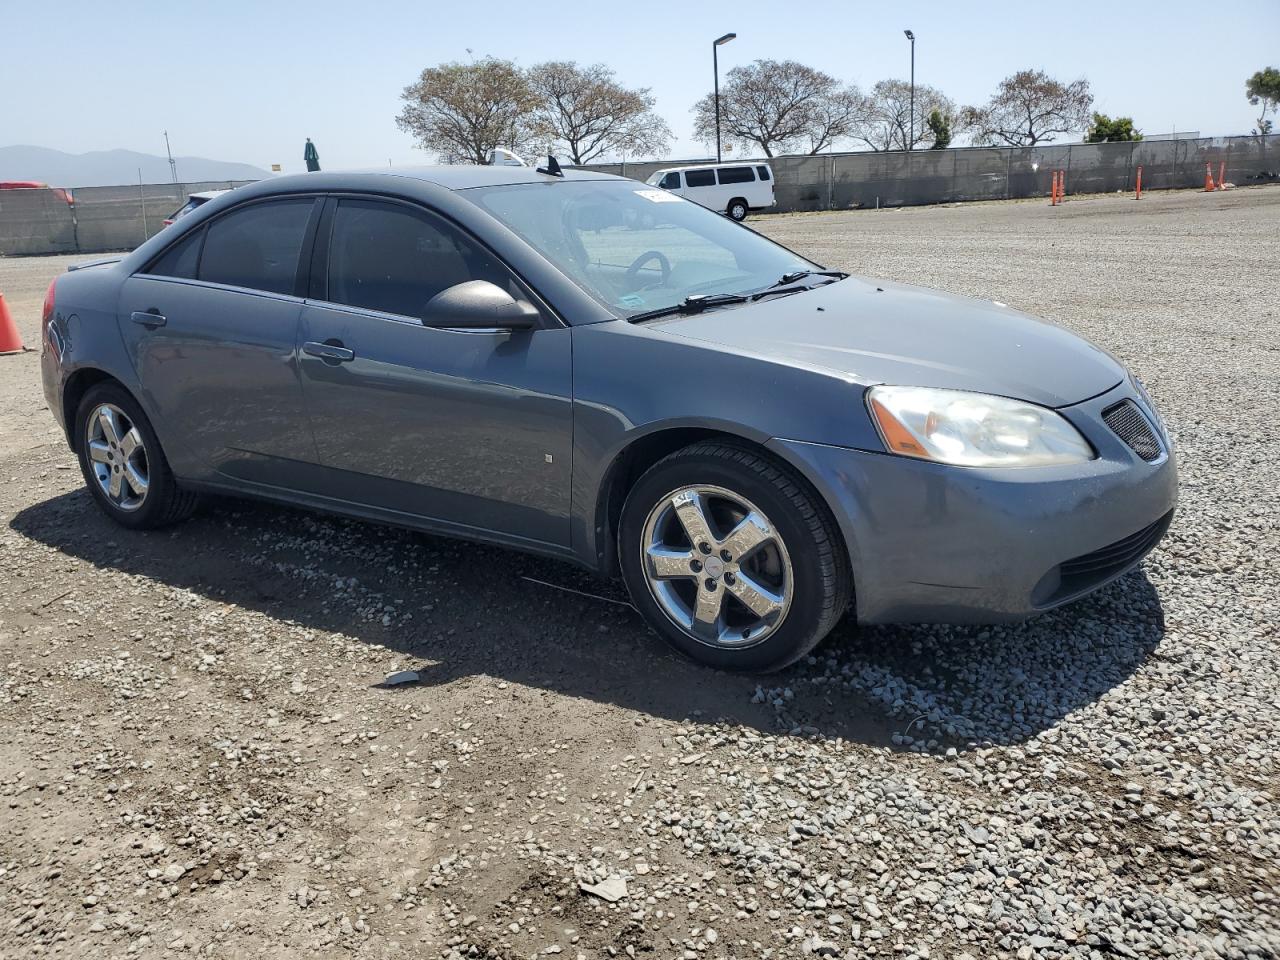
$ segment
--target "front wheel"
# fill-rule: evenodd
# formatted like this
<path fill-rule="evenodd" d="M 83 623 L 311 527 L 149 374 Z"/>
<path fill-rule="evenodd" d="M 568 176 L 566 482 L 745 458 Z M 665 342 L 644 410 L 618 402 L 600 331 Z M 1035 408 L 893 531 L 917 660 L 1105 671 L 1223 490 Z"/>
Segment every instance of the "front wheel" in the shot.
<path fill-rule="evenodd" d="M 739 199 L 734 199 L 729 204 L 726 211 L 729 217 L 735 221 L 740 222 L 744 221 L 747 216 L 749 208 L 745 200 Z"/>
<path fill-rule="evenodd" d="M 781 669 L 808 653 L 833 627 L 848 605 L 850 577 L 834 524 L 825 510 L 789 471 L 753 450 L 710 440 L 684 448 L 654 465 L 633 487 L 624 506 L 620 531 L 620 563 L 632 600 L 651 626 L 673 646 L 698 662 L 725 669 L 759 672 Z"/>

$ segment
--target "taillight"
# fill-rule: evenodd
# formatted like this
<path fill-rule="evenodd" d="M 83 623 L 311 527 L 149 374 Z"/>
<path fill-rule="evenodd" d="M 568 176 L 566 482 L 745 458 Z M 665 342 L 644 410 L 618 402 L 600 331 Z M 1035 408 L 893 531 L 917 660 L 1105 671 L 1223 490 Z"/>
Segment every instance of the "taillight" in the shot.
<path fill-rule="evenodd" d="M 47 290 L 44 300 L 42 310 L 42 325 L 47 326 L 53 316 L 55 301 L 55 290 L 57 279 L 56 277 L 50 284 Z"/>

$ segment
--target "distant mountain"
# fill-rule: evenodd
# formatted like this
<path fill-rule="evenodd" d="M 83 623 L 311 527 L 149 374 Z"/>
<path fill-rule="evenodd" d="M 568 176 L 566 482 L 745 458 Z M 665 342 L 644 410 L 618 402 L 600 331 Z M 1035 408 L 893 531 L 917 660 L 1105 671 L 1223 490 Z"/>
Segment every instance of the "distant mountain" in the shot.
<path fill-rule="evenodd" d="M 144 183 L 166 183 L 172 180 L 167 158 L 125 150 L 112 150 L 73 154 L 41 147 L 17 145 L 0 148 L 0 180 L 35 180 L 62 187 L 104 186 L 137 183 L 140 169 Z M 266 171 L 249 164 L 213 160 L 196 157 L 176 157 L 177 177 L 182 182 L 217 180 L 257 180 L 271 175 Z"/>

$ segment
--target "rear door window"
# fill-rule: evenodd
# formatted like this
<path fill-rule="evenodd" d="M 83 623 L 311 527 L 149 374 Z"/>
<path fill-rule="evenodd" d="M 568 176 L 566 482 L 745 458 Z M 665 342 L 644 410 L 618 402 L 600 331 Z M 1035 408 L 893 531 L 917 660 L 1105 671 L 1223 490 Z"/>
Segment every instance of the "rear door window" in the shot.
<path fill-rule="evenodd" d="M 760 181 L 768 181 L 772 178 L 768 167 L 764 165 L 760 165 L 756 167 Z"/>
<path fill-rule="evenodd" d="M 750 166 L 736 166 L 734 167 L 724 167 L 718 169 L 719 181 L 722 185 L 754 182 L 755 176 Z"/>
<path fill-rule="evenodd" d="M 697 187 L 714 186 L 716 182 L 714 169 L 685 170 L 685 179 L 687 187 Z"/>
<path fill-rule="evenodd" d="M 144 272 L 152 275 L 188 279 L 195 279 L 204 233 L 204 227 L 193 231 L 171 246 L 150 264 Z"/>
<path fill-rule="evenodd" d="M 508 271 L 484 248 L 448 222 L 425 211 L 395 203 L 341 199 L 334 216 L 329 250 L 327 298 L 330 302 L 422 319 L 428 301 L 447 288 L 472 280 L 485 280 L 503 287 L 519 299 L 525 298 Z"/>
<path fill-rule="evenodd" d="M 309 219 L 315 205 L 313 198 L 271 200 L 235 209 L 209 224 L 197 275 L 200 280 L 281 294 L 294 294 L 296 287 L 299 259 Z"/>

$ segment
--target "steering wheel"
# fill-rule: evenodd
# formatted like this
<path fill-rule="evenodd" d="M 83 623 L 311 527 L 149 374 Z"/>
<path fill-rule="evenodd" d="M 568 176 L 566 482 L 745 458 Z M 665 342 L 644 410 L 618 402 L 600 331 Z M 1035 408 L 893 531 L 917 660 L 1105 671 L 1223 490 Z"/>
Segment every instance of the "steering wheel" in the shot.
<path fill-rule="evenodd" d="M 637 283 L 640 269 L 652 259 L 658 261 L 661 271 L 661 280 L 658 286 L 664 286 L 671 276 L 671 265 L 666 256 L 657 250 L 649 250 L 639 255 L 626 270 L 625 276 L 632 290 L 642 288 Z M 644 288 L 653 287 L 653 283 L 643 284 Z"/>

